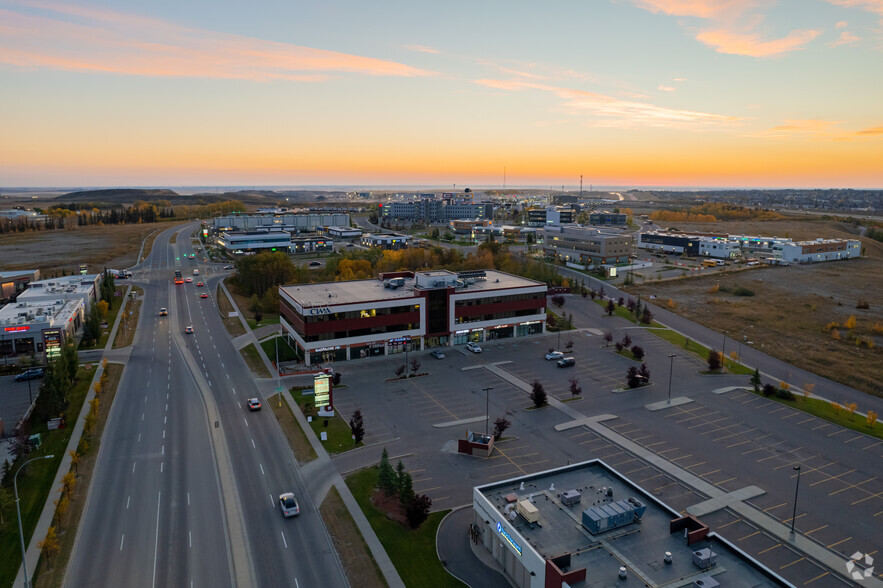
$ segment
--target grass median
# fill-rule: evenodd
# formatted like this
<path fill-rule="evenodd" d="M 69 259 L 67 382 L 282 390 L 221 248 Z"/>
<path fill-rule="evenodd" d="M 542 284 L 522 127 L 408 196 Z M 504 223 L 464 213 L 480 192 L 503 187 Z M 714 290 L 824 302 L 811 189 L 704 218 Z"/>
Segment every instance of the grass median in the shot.
<path fill-rule="evenodd" d="M 367 588 L 379 588 L 388 586 L 362 535 L 344 503 L 336 487 L 332 486 L 320 508 L 323 521 L 331 537 L 351 586 L 357 586 Z"/>
<path fill-rule="evenodd" d="M 217 307 L 223 323 L 231 337 L 236 337 L 245 334 L 246 330 L 242 325 L 238 316 L 229 316 L 235 310 L 221 286 L 219 285 L 216 290 Z"/>
<path fill-rule="evenodd" d="M 104 320 L 105 325 L 101 330 L 101 335 L 97 341 L 91 345 L 85 345 L 81 343 L 78 347 L 78 350 L 103 349 L 106 345 L 111 330 L 118 314 L 123 306 L 124 300 L 123 294 L 126 288 L 120 285 L 117 289 L 121 295 L 113 297 L 109 306 L 107 314 Z"/>
<path fill-rule="evenodd" d="M 96 367 L 87 370 L 81 367 L 77 373 L 77 380 L 67 393 L 68 406 L 64 413 L 66 428 L 49 431 L 47 423 L 31 423 L 30 434 L 40 434 L 42 443 L 40 448 L 32 451 L 12 464 L 11 472 L 3 481 L 2 489 L 13 495 L 13 477 L 20 466 L 28 460 L 47 455 L 54 455 L 52 459 L 42 459 L 27 465 L 17 477 L 22 523 L 26 546 L 30 540 L 46 501 L 50 496 L 52 485 L 86 396 Z M 0 527 L 0 553 L 4 554 L 0 561 L 0 586 L 11 586 L 21 564 L 20 539 L 13 508 L 3 511 L 3 523 Z"/>
<path fill-rule="evenodd" d="M 50 588 L 61 586 L 68 563 L 73 550 L 78 527 L 87 501 L 90 482 L 96 466 L 101 437 L 124 369 L 124 365 L 108 363 L 104 372 L 105 376 L 101 388 L 98 415 L 87 449 L 81 444 L 82 455 L 78 455 L 76 464 L 72 468 L 77 480 L 68 498 L 68 506 L 64 508 L 57 508 L 55 524 L 58 530 L 58 553 L 50 559 L 41 556 L 36 568 L 33 586 L 37 588 Z"/>
<path fill-rule="evenodd" d="M 126 302 L 123 316 L 120 323 L 113 346 L 114 349 L 128 346 L 132 344 L 135 335 L 142 304 L 142 300 L 129 298 Z M 139 299 L 143 294 L 143 290 L 139 287 L 133 285 L 132 291 Z"/>
<path fill-rule="evenodd" d="M 287 401 L 280 403 L 280 396 L 277 394 L 265 400 L 265 404 L 269 405 L 277 419 L 284 434 L 299 464 L 302 465 L 314 460 L 318 457 L 315 451 L 309 441 L 305 433 L 301 428 L 293 412 Z"/>
<path fill-rule="evenodd" d="M 336 409 L 334 417 L 317 417 L 313 394 L 305 394 L 303 389 L 291 388 L 291 395 L 305 417 L 312 417 L 310 425 L 316 435 L 320 440 L 322 431 L 327 434 L 327 440 L 322 443 L 328 453 L 333 454 L 341 453 L 354 448 L 364 446 L 363 441 L 357 445 L 353 445 L 352 432 L 348 423 Z"/>
<path fill-rule="evenodd" d="M 352 474 L 345 479 L 347 484 L 406 586 L 431 586 L 435 588 L 463 588 L 464 584 L 459 581 L 448 573 L 437 557 L 436 544 L 436 533 L 440 523 L 449 510 L 431 513 L 425 522 L 417 529 L 410 529 L 391 519 L 375 507 L 371 500 L 372 493 L 377 484 L 378 468 L 374 465 Z"/>
<path fill-rule="evenodd" d="M 268 378 L 272 377 L 272 375 L 264 363 L 257 349 L 253 343 L 250 343 L 239 350 L 249 368 L 255 376 L 259 377 Z"/>

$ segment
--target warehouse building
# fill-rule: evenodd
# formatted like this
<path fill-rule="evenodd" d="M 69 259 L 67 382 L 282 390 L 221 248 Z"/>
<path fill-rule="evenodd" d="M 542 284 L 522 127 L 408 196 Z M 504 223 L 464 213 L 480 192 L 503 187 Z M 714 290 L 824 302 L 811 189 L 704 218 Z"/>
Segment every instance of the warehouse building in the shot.
<path fill-rule="evenodd" d="M 694 517 L 682 515 L 599 459 L 473 488 L 473 519 L 469 535 L 475 551 L 483 551 L 498 564 L 508 581 L 518 588 L 561 588 L 565 586 L 598 587 L 625 585 L 713 588 L 720 586 L 792 586 L 788 582 L 749 556 Z"/>
<path fill-rule="evenodd" d="M 543 230 L 543 250 L 548 255 L 552 255 L 566 262 L 576 263 L 584 265 L 601 265 L 623 263 L 628 263 L 632 245 L 632 236 L 618 231 L 607 230 L 568 225 L 559 226 L 547 225 Z"/>
<path fill-rule="evenodd" d="M 793 263 L 813 263 L 857 258 L 861 257 L 861 242 L 857 240 L 823 239 L 818 239 L 814 241 L 795 242 L 782 244 L 782 260 Z"/>
<path fill-rule="evenodd" d="M 262 230 L 272 230 L 285 231 L 295 234 L 305 232 L 317 232 L 321 227 L 336 226 L 342 226 L 347 227 L 351 224 L 349 214 L 342 212 L 308 212 L 304 213 L 284 212 L 271 212 L 264 214 L 232 214 L 217 217 L 213 219 L 213 231 L 218 232 L 227 231 L 246 232 Z"/>
<path fill-rule="evenodd" d="M 544 333 L 547 284 L 492 270 L 479 270 L 455 273 L 445 269 L 419 272 L 398 272 L 382 275 L 377 279 L 283 286 L 279 289 L 282 326 L 307 365 L 389 355 L 425 349 Z"/>
<path fill-rule="evenodd" d="M 80 299 L 57 299 L 47 301 L 25 302 L 17 301 L 0 308 L 0 353 L 4 356 L 26 354 L 43 354 L 47 359 L 57 355 L 62 344 L 73 339 L 77 331 L 83 323 L 85 314 L 85 303 Z"/>

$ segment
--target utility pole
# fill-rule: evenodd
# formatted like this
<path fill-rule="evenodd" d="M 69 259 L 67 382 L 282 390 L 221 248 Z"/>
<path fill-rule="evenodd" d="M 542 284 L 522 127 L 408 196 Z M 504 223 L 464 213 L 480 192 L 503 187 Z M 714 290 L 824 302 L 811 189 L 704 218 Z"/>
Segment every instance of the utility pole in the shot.
<path fill-rule="evenodd" d="M 673 367 L 673 358 L 677 356 L 676 354 L 668 354 L 670 361 L 669 383 L 668 390 L 668 404 L 671 404 L 671 386 Z"/>
<path fill-rule="evenodd" d="M 485 435 L 488 435 L 489 411 L 489 391 L 493 390 L 493 387 L 486 387 L 482 389 L 486 394 L 486 424 Z"/>
<path fill-rule="evenodd" d="M 24 582 L 24 588 L 28 588 L 31 586 L 26 564 L 26 551 L 24 541 L 24 536 L 22 528 L 19 500 L 17 489 L 17 475 L 30 462 L 41 459 L 50 459 L 54 458 L 54 455 L 44 455 L 46 456 L 37 457 L 27 461 L 19 467 L 14 476 L 14 487 L 16 508 L 18 517 L 18 524 L 21 543 L 22 561 L 22 567 Z"/>
<path fill-rule="evenodd" d="M 581 173 L 580 178 L 580 190 L 579 194 L 580 198 L 582 198 L 583 192 L 583 176 Z"/>
<path fill-rule="evenodd" d="M 799 488 L 799 484 L 801 472 L 801 465 L 797 465 L 792 468 L 797 471 L 797 478 L 795 490 L 795 495 L 793 511 L 792 517 L 791 530 L 790 534 L 793 537 L 795 533 L 795 526 L 797 506 L 797 501 Z"/>

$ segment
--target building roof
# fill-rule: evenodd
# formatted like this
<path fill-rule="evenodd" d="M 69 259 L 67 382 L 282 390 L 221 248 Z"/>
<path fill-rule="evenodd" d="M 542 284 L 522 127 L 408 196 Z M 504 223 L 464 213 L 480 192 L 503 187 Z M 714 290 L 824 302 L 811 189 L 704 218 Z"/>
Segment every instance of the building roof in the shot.
<path fill-rule="evenodd" d="M 409 299 L 416 297 L 415 286 L 419 276 L 424 284 L 428 278 L 455 279 L 458 273 L 447 270 L 430 270 L 416 273 L 415 277 L 404 277 L 405 285 L 397 289 L 386 288 L 381 280 L 375 279 L 344 281 L 282 286 L 281 290 L 302 306 L 307 307 L 340 305 L 383 300 Z M 544 286 L 544 283 L 494 270 L 484 270 L 484 279 L 475 279 L 465 287 L 457 288 L 456 293 L 480 292 L 527 287 Z"/>
<path fill-rule="evenodd" d="M 56 295 L 60 298 L 67 297 L 71 295 L 79 295 L 83 296 L 90 295 L 94 292 L 100 274 L 88 274 L 86 275 L 74 275 L 30 282 L 27 289 L 18 295 L 18 301 L 27 302 L 28 298 L 35 297 L 47 298 Z"/>
<path fill-rule="evenodd" d="M 0 326 L 6 327 L 27 325 L 31 323 L 48 323 L 55 325 L 62 323 L 66 323 L 82 304 L 82 300 L 59 299 L 34 302 L 19 301 L 5 305 L 0 310 Z"/>
<path fill-rule="evenodd" d="M 570 553 L 571 561 L 565 572 L 586 568 L 587 574 L 584 586 L 610 586 L 618 583 L 619 567 L 627 562 L 630 576 L 637 576 L 648 585 L 689 585 L 694 580 L 709 575 L 722 584 L 733 586 L 767 586 L 788 585 L 777 576 L 712 532 L 702 540 L 687 547 L 683 532 L 670 533 L 670 521 L 682 516 L 599 460 L 587 462 L 483 486 L 476 488 L 536 552 L 544 559 L 555 558 Z M 639 521 L 594 535 L 582 524 L 583 511 L 624 501 L 632 497 L 648 507 Z M 520 500 L 529 498 L 538 511 L 539 524 L 530 525 L 522 516 L 506 517 L 507 495 L 514 495 Z M 717 565 L 703 571 L 692 563 L 693 552 L 709 547 L 718 557 Z M 561 503 L 561 494 L 570 490 L 581 492 L 581 501 L 571 507 Z M 672 554 L 672 564 L 665 564 L 663 560 L 666 551 Z"/>

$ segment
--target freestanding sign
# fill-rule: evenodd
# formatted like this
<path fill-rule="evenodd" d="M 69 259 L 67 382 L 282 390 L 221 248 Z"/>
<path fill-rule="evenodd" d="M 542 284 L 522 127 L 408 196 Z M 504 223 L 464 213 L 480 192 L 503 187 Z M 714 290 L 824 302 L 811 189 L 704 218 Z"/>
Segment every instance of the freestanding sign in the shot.
<path fill-rule="evenodd" d="M 330 375 L 326 374 L 319 374 L 314 379 L 314 404 L 318 411 L 318 416 L 333 416 L 332 388 Z"/>

